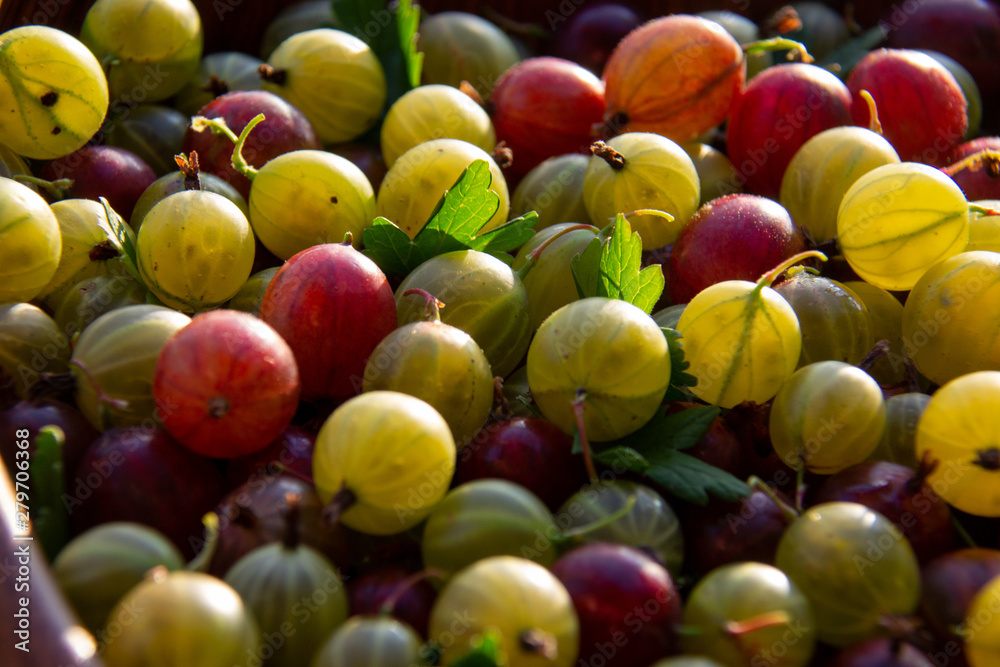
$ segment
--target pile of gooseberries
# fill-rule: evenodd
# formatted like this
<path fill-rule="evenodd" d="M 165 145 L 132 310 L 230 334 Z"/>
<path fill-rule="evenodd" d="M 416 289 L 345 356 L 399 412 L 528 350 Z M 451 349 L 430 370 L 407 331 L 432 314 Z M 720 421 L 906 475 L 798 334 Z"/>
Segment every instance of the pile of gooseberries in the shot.
<path fill-rule="evenodd" d="M 0 33 L 0 495 L 2 535 L 32 548 L 30 615 L 37 664 L 103 664 L 109 667 L 749 667 L 842 667 L 1000 664 L 1000 143 L 997 110 L 1000 6 L 992 0 L 921 0 L 877 23 L 871 6 L 842 16 L 839 3 L 750 3 L 740 16 L 708 1 L 694 14 L 651 15 L 617 1 L 512 14 L 443 11 L 458 3 L 342 2 L 257 3 L 264 40 L 230 50 L 250 6 L 201 0 L 95 0 L 74 29 L 20 24 Z M 26 607 L 20 592 L 3 591 L 6 608 Z"/>

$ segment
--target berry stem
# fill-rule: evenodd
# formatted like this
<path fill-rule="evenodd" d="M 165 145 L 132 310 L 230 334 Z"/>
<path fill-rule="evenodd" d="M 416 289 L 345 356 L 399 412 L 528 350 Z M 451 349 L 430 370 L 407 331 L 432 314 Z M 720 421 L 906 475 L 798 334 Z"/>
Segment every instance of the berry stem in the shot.
<path fill-rule="evenodd" d="M 323 517 L 327 524 L 331 526 L 339 522 L 341 516 L 357 502 L 357 498 L 353 491 L 342 485 L 340 490 L 332 497 L 330 501 L 323 509 Z"/>
<path fill-rule="evenodd" d="M 881 136 L 883 135 L 883 129 L 879 117 L 876 103 L 869 91 L 862 89 L 859 94 L 864 99 L 868 106 L 870 118 L 869 130 Z"/>
<path fill-rule="evenodd" d="M 995 209 L 982 206 L 982 205 L 971 203 L 970 202 L 969 207 L 970 212 L 978 214 L 982 216 L 996 216 L 1000 215 L 1000 210 Z"/>
<path fill-rule="evenodd" d="M 951 519 L 952 524 L 962 541 L 970 548 L 978 548 L 979 546 L 975 541 L 967 530 L 953 513 Z"/>
<path fill-rule="evenodd" d="M 459 91 L 466 95 L 481 107 L 485 109 L 485 103 L 482 97 L 472 84 L 465 80 L 462 80 L 459 85 Z"/>
<path fill-rule="evenodd" d="M 556 638 L 552 633 L 537 628 L 534 628 L 523 631 L 519 637 L 519 642 L 520 646 L 524 651 L 542 658 L 550 662 L 555 660 L 558 656 L 558 642 Z"/>
<path fill-rule="evenodd" d="M 783 273 L 789 268 L 808 258 L 817 258 L 823 261 L 827 261 L 827 256 L 823 253 L 817 250 L 809 250 L 797 254 L 785 260 L 777 266 L 762 275 L 757 282 L 757 290 L 759 291 L 764 287 L 768 287 Z"/>
<path fill-rule="evenodd" d="M 989 149 L 985 149 L 968 156 L 951 165 L 941 168 L 944 173 L 952 177 L 959 172 L 964 170 L 977 171 L 985 167 L 991 176 L 1000 176 L 1000 151 Z"/>
<path fill-rule="evenodd" d="M 774 489 L 760 478 L 754 475 L 750 477 L 747 481 L 752 490 L 757 490 L 763 493 L 769 497 L 781 511 L 785 520 L 790 523 L 800 516 L 800 512 L 780 498 Z"/>
<path fill-rule="evenodd" d="M 119 257 L 121 254 L 118 249 L 109 239 L 106 239 L 94 245 L 88 253 L 88 259 L 91 261 L 104 261 Z"/>
<path fill-rule="evenodd" d="M 648 215 L 656 216 L 664 219 L 672 223 L 675 219 L 673 215 L 665 211 L 654 209 L 638 209 L 621 214 L 628 220 L 632 217 Z"/>
<path fill-rule="evenodd" d="M 939 465 L 939 460 L 934 458 L 930 450 L 926 450 L 923 455 L 913 476 L 905 483 L 904 487 L 908 493 L 915 495 L 921 492 L 929 476 Z"/>
<path fill-rule="evenodd" d="M 524 264 L 514 272 L 522 282 L 534 266 L 542 253 L 555 241 L 559 238 L 573 231 L 582 230 L 588 230 L 594 227 L 588 224 L 578 223 L 567 226 L 546 240 L 527 254 Z"/>
<path fill-rule="evenodd" d="M 602 140 L 596 140 L 590 147 L 590 151 L 592 155 L 599 157 L 605 160 L 611 168 L 617 171 L 622 169 L 626 166 L 626 161 L 624 155 L 617 151 Z"/>
<path fill-rule="evenodd" d="M 209 80 L 206 84 L 199 87 L 199 90 L 210 93 L 214 99 L 214 97 L 218 97 L 229 92 L 229 85 L 224 81 L 219 79 L 216 75 L 212 74 Z"/>
<path fill-rule="evenodd" d="M 440 322 L 440 308 L 446 307 L 444 303 L 440 301 L 428 291 L 418 288 L 414 288 L 404 291 L 403 296 L 417 295 L 422 296 L 425 300 L 425 320 Z"/>
<path fill-rule="evenodd" d="M 70 364 L 77 366 L 82 372 L 94 391 L 96 395 L 98 403 L 101 409 L 102 421 L 107 417 L 106 408 L 113 407 L 123 411 L 128 408 L 129 404 L 127 400 L 114 398 L 105 393 L 97 379 L 85 363 L 77 359 L 71 359 Z M 110 427 L 109 424 L 102 423 L 102 426 Z"/>
<path fill-rule="evenodd" d="M 202 521 L 205 531 L 205 538 L 202 547 L 194 558 L 185 566 L 184 570 L 207 573 L 211 562 L 215 554 L 218 545 L 219 533 L 219 516 L 214 512 L 209 512 L 202 517 Z"/>
<path fill-rule="evenodd" d="M 207 412 L 209 416 L 215 419 L 220 419 L 228 413 L 231 407 L 231 404 L 225 396 L 220 394 L 215 396 L 208 400 L 207 405 Z"/>
<path fill-rule="evenodd" d="M 774 12 L 776 13 L 768 20 L 766 25 L 769 30 L 777 33 L 782 36 L 794 31 L 801 30 L 802 26 L 801 18 L 792 6 L 786 6 Z"/>
<path fill-rule="evenodd" d="M 493 379 L 493 404 L 490 415 L 489 423 L 500 423 L 506 421 L 512 417 L 513 413 L 510 404 L 503 391 L 504 385 L 504 378 L 496 375 Z"/>
<path fill-rule="evenodd" d="M 508 169 L 514 164 L 514 152 L 507 144 L 505 140 L 501 140 L 494 148 L 490 155 L 497 164 L 503 170 Z"/>
<path fill-rule="evenodd" d="M 301 494 L 293 492 L 289 492 L 285 494 L 286 509 L 283 514 L 284 522 L 284 529 L 282 535 L 282 544 L 283 548 L 290 551 L 294 551 L 299 546 L 301 537 L 299 528 L 301 509 Z"/>
<path fill-rule="evenodd" d="M 994 446 L 989 448 L 981 449 L 976 451 L 977 459 L 973 461 L 973 465 L 980 467 L 987 471 L 995 472 L 1000 471 L 1000 448 Z"/>
<path fill-rule="evenodd" d="M 764 629 L 787 624 L 792 620 L 786 611 L 778 610 L 766 612 L 742 621 L 726 621 L 723 627 L 725 633 L 730 636 L 737 639 L 744 635 Z"/>
<path fill-rule="evenodd" d="M 193 116 L 191 120 L 191 126 L 194 131 L 200 132 L 207 129 L 214 134 L 220 134 L 226 137 L 235 144 L 238 139 L 237 135 L 229 128 L 224 119 L 220 118 L 209 118 L 202 116 Z"/>
<path fill-rule="evenodd" d="M 889 344 L 887 339 L 881 339 L 874 346 L 857 365 L 858 368 L 870 374 L 873 367 L 878 361 L 886 357 L 889 352 Z"/>
<path fill-rule="evenodd" d="M 246 125 L 241 132 L 235 143 L 234 149 L 231 160 L 231 163 L 235 170 L 243 175 L 252 181 L 258 172 L 258 170 L 247 162 L 242 154 L 242 149 L 250 132 L 257 125 L 265 120 L 264 114 L 258 112 Z"/>
<path fill-rule="evenodd" d="M 70 190 L 74 184 L 74 179 L 65 178 L 49 181 L 34 176 L 22 174 L 14 174 L 11 179 L 21 183 L 34 185 L 44 190 L 49 197 L 54 201 L 60 201 L 70 196 Z"/>
<path fill-rule="evenodd" d="M 263 81 L 277 85 L 285 85 L 287 78 L 287 70 L 276 68 L 266 63 L 262 63 L 258 68 L 258 71 Z"/>
<path fill-rule="evenodd" d="M 182 153 L 174 156 L 174 160 L 184 177 L 184 190 L 201 190 L 200 169 L 198 155 L 196 151 L 192 151 L 187 157 Z"/>
<path fill-rule="evenodd" d="M 608 515 L 585 525 L 562 532 L 555 541 L 559 545 L 564 545 L 610 525 L 629 514 L 635 506 L 637 500 L 636 496 L 633 492 L 628 497 L 624 505 L 620 508 Z"/>
<path fill-rule="evenodd" d="M 805 496 L 807 488 L 805 482 L 806 461 L 805 454 L 800 452 L 798 464 L 796 472 L 796 484 L 795 509 L 800 513 L 804 510 Z"/>
<path fill-rule="evenodd" d="M 586 390 L 581 387 L 577 389 L 576 395 L 572 403 L 574 413 L 576 421 L 576 428 L 583 452 L 586 469 L 592 482 L 596 482 L 599 478 L 593 462 L 591 450 L 587 436 L 584 421 L 584 411 L 586 396 Z"/>
<path fill-rule="evenodd" d="M 919 373 L 914 363 L 909 357 L 904 357 L 902 362 L 904 367 L 904 386 L 907 392 L 912 393 L 921 393 Z"/>
<path fill-rule="evenodd" d="M 805 46 L 800 42 L 786 38 L 780 37 L 761 40 L 741 45 L 741 47 L 747 56 L 754 55 L 758 53 L 781 51 L 791 51 L 797 54 L 802 63 L 810 63 L 814 62 L 814 58 L 809 54 Z"/>
<path fill-rule="evenodd" d="M 599 136 L 608 139 L 617 136 L 625 131 L 630 121 L 629 115 L 624 111 L 617 111 L 606 114 L 605 121 L 592 124 L 591 131 L 591 136 L 597 137 Z"/>

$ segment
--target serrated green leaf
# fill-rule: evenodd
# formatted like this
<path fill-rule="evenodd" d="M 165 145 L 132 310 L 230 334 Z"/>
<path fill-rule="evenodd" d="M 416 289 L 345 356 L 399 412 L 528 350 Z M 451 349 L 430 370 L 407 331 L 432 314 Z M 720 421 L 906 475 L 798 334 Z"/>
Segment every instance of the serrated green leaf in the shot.
<path fill-rule="evenodd" d="M 748 485 L 731 474 L 684 453 L 673 449 L 664 449 L 656 454 L 656 458 L 650 460 L 650 467 L 643 473 L 650 479 L 664 487 L 672 494 L 688 502 L 704 506 L 708 501 L 710 494 L 727 501 L 736 501 L 750 494 L 750 489 Z"/>
<path fill-rule="evenodd" d="M 670 445 L 673 449 L 680 450 L 688 449 L 698 444 L 707 433 L 715 419 L 720 415 L 721 409 L 716 406 L 695 406 L 667 416 L 664 419 L 663 428 L 671 433 Z"/>
<path fill-rule="evenodd" d="M 406 68 L 408 82 L 410 89 L 419 87 L 423 62 L 423 53 L 417 49 L 420 15 L 420 8 L 409 0 L 400 0 L 398 6 L 397 21 L 400 46 Z"/>
<path fill-rule="evenodd" d="M 665 279 L 660 265 L 654 264 L 640 270 L 638 275 L 639 281 L 638 289 L 631 302 L 648 314 L 651 314 L 665 288 Z"/>
<path fill-rule="evenodd" d="M 47 426 L 40 429 L 35 439 L 35 450 L 31 459 L 29 470 L 32 488 L 31 509 L 33 531 L 40 541 L 48 559 L 52 561 L 67 541 L 69 536 L 68 527 L 68 515 L 62 499 L 64 494 L 63 448 L 65 441 L 65 433 L 57 426 Z"/>
<path fill-rule="evenodd" d="M 671 363 L 671 373 L 670 386 L 683 387 L 692 387 L 697 385 L 697 378 L 694 376 L 685 372 L 691 365 L 686 361 L 683 348 L 682 335 L 675 330 L 665 327 L 660 328 L 667 340 Z"/>
<path fill-rule="evenodd" d="M 537 221 L 537 214 L 532 212 L 478 236 L 479 232 L 490 220 L 499 208 L 499 196 L 490 189 L 492 175 L 486 160 L 475 160 L 463 172 L 454 185 L 445 192 L 427 223 L 412 240 L 392 222 L 380 217 L 363 234 L 364 252 L 388 275 L 404 276 L 429 258 L 452 251 L 469 249 L 483 251 L 510 262 L 505 252 L 518 247 L 532 236 L 531 228 Z"/>
<path fill-rule="evenodd" d="M 419 250 L 408 237 L 406 233 L 386 218 L 379 216 L 373 221 L 372 225 L 363 232 L 364 254 L 373 260 L 388 275 L 405 276 L 417 262 Z"/>
<path fill-rule="evenodd" d="M 594 459 L 603 464 L 610 467 L 620 467 L 636 473 L 642 473 L 646 471 L 650 465 L 649 461 L 638 452 L 630 447 L 618 446 L 603 450 L 594 454 Z"/>
<path fill-rule="evenodd" d="M 702 439 L 721 410 L 716 406 L 696 406 L 668 415 L 665 409 L 660 411 L 644 426 L 633 434 L 608 444 L 608 448 L 594 454 L 594 458 L 602 464 L 623 466 L 630 471 L 640 473 L 662 486 L 672 494 L 689 502 L 703 505 L 711 494 L 731 501 L 749 493 L 749 487 L 729 473 L 679 451 L 692 447 Z"/>
<path fill-rule="evenodd" d="M 538 217 L 537 212 L 531 211 L 517 218 L 510 220 L 502 225 L 480 235 L 471 240 L 468 245 L 470 249 L 482 251 L 503 258 L 503 253 L 518 248 L 530 239 L 535 234 L 534 227 L 537 223 Z"/>
<path fill-rule="evenodd" d="M 486 161 L 479 159 L 470 164 L 451 188 L 447 191 L 441 202 L 440 207 L 414 239 L 418 243 L 418 236 L 427 238 L 425 244 L 440 239 L 451 239 L 464 246 L 474 239 L 476 235 L 490 220 L 499 208 L 500 199 L 496 192 L 489 189 L 492 182 L 492 174 Z"/>
<path fill-rule="evenodd" d="M 621 299 L 632 303 L 632 297 L 638 292 L 638 274 L 641 251 L 641 239 L 633 233 L 630 224 L 624 215 L 619 214 L 616 219 L 613 231 L 608 242 L 602 250 L 598 284 L 598 296 Z"/>
<path fill-rule="evenodd" d="M 610 229 L 609 236 L 603 232 L 582 253 L 571 260 L 571 268 L 579 296 L 583 298 L 598 296 L 623 300 L 639 307 L 649 314 L 662 294 L 665 284 L 659 264 L 642 268 L 642 242 L 640 236 L 632 231 L 630 223 L 624 215 L 619 214 Z"/>
<path fill-rule="evenodd" d="M 587 246 L 582 253 L 573 256 L 570 262 L 571 270 L 577 290 L 580 299 L 597 296 L 601 255 L 603 244 L 599 234 Z"/>
<path fill-rule="evenodd" d="M 614 442 L 615 446 L 625 446 L 633 449 L 648 459 L 655 456 L 656 452 L 666 449 L 686 449 L 698 443 L 707 432 L 713 421 L 722 411 L 716 406 L 696 406 L 667 415 L 667 408 L 661 408 L 648 423 L 632 434 Z"/>

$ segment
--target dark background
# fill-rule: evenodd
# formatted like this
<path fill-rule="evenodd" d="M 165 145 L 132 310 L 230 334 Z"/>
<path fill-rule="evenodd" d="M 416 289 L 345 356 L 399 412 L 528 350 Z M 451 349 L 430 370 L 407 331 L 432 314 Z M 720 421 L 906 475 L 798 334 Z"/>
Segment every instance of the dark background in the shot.
<path fill-rule="evenodd" d="M 193 0 L 201 13 L 206 35 L 205 52 L 236 50 L 255 54 L 262 35 L 268 24 L 281 9 L 295 3 L 293 0 Z M 77 34 L 84 17 L 93 0 L 0 0 L 0 32 L 27 23 L 47 24 Z M 419 3 L 426 12 L 433 12 L 454 9 L 487 15 L 492 10 L 515 21 L 535 23 L 548 30 L 549 24 L 547 13 L 592 4 L 597 0 L 478 0 L 425 0 Z M 647 19 L 671 13 L 690 13 L 708 10 L 727 10 L 742 14 L 758 22 L 770 15 L 774 10 L 789 3 L 776 0 L 634 0 L 630 4 Z M 861 25 L 867 27 L 875 24 L 893 5 L 890 0 L 868 0 L 856 4 L 854 15 Z M 850 3 L 840 0 L 825 3 L 841 12 Z"/>

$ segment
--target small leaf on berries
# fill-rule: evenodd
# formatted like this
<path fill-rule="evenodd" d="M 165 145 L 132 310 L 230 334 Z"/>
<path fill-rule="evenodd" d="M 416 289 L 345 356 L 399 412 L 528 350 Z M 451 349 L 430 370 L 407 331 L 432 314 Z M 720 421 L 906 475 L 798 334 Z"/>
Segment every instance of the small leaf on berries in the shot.
<path fill-rule="evenodd" d="M 651 466 L 644 473 L 648 478 L 667 489 L 672 494 L 685 501 L 704 506 L 708 502 L 710 494 L 730 503 L 750 495 L 750 489 L 748 485 L 734 476 L 718 468 L 677 450 L 666 449 L 657 453 L 656 459 L 651 461 Z"/>
<path fill-rule="evenodd" d="M 662 449 L 684 450 L 694 446 L 705 436 L 715 418 L 719 416 L 721 409 L 715 406 L 698 406 L 667 415 L 665 409 L 661 409 L 645 426 L 616 443 L 630 447 L 649 458 Z"/>
<path fill-rule="evenodd" d="M 674 401 L 689 401 L 696 400 L 687 388 L 697 385 L 697 378 L 685 371 L 691 366 L 685 359 L 681 334 L 672 328 L 661 327 L 668 343 L 668 347 L 671 360 L 671 376 L 664 402 L 668 403 Z"/>
<path fill-rule="evenodd" d="M 536 212 L 532 211 L 513 219 L 503 225 L 480 235 L 471 240 L 468 245 L 470 249 L 477 250 L 491 254 L 510 264 L 513 260 L 506 251 L 518 248 L 530 239 L 535 233 L 533 227 L 537 222 L 538 216 Z"/>
<path fill-rule="evenodd" d="M 650 466 L 650 462 L 637 451 L 629 447 L 616 447 L 604 450 L 595 454 L 595 459 L 601 463 L 608 466 L 624 468 L 632 472 L 641 473 L 645 472 Z"/>
<path fill-rule="evenodd" d="M 578 254 L 571 258 L 571 269 L 578 295 L 582 299 L 597 295 L 598 291 L 600 264 L 603 245 L 607 237 L 610 226 L 600 232 L 587 246 L 582 253 Z"/>
<path fill-rule="evenodd" d="M 663 273 L 659 265 L 651 265 L 642 269 L 642 242 L 639 234 L 632 231 L 631 226 L 624 215 L 619 214 L 610 230 L 604 230 L 582 253 L 571 260 L 571 267 L 580 298 L 596 296 L 620 299 L 637 306 L 649 315 L 665 288 Z"/>
<path fill-rule="evenodd" d="M 642 475 L 659 484 L 675 496 L 689 502 L 704 505 L 712 494 L 724 500 L 733 501 L 750 494 L 749 486 L 729 473 L 680 451 L 694 446 L 702 439 L 721 410 L 715 406 L 697 406 L 668 415 L 663 409 L 642 428 L 631 435 L 613 442 L 593 455 L 595 460 L 607 466 L 617 466 Z"/>
<path fill-rule="evenodd" d="M 510 221 L 481 235 L 477 235 L 497 211 L 499 204 L 499 196 L 490 189 L 492 175 L 486 160 L 475 160 L 464 171 L 453 187 L 446 191 L 429 220 L 412 240 L 392 222 L 382 217 L 377 217 L 363 235 L 364 251 L 386 274 L 404 276 L 428 259 L 451 251 L 471 249 L 483 251 L 510 262 L 507 252 L 520 246 L 532 236 L 538 214 L 530 213 Z"/>

